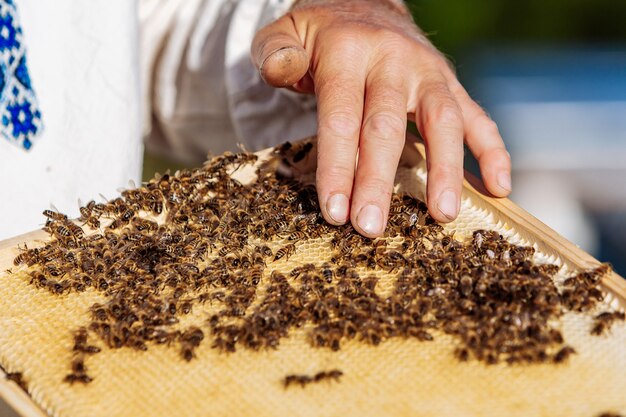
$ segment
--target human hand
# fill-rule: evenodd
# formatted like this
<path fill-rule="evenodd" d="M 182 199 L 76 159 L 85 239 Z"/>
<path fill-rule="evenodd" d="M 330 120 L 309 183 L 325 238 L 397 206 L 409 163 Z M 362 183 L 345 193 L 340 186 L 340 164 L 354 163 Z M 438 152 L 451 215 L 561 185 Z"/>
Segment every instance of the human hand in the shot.
<path fill-rule="evenodd" d="M 415 122 L 426 144 L 428 173 L 427 202 L 430 214 L 439 222 L 449 222 L 456 218 L 459 212 L 463 175 L 463 145 L 464 141 L 478 161 L 486 187 L 494 196 L 503 197 L 510 193 L 510 159 L 496 125 L 469 96 L 442 55 L 423 36 L 400 1 L 391 0 L 305 0 L 296 4 L 289 13 L 259 31 L 253 41 L 252 56 L 264 80 L 274 87 L 288 87 L 300 92 L 316 94 L 318 102 L 318 143 L 317 186 L 321 209 L 326 220 L 334 225 L 344 224 L 349 218 L 359 233 L 372 238 L 382 235 L 386 225 L 396 169 L 404 145 L 407 117 Z"/>

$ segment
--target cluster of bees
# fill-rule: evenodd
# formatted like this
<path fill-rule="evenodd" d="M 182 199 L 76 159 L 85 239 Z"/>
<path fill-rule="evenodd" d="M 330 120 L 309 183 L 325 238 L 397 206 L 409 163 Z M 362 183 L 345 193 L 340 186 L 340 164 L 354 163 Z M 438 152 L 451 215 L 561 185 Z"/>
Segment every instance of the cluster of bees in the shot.
<path fill-rule="evenodd" d="M 342 375 L 343 377 L 343 372 L 337 369 L 335 369 L 328 371 L 321 371 L 312 376 L 308 375 L 298 374 L 294 374 L 288 375 L 284 378 L 283 383 L 285 389 L 293 385 L 299 385 L 303 388 L 307 385 L 313 383 L 317 383 L 325 380 L 330 381 L 334 381 L 339 382 Z"/>
<path fill-rule="evenodd" d="M 372 240 L 359 235 L 351 225 L 329 226 L 321 216 L 315 187 L 278 173 L 277 163 L 304 159 L 311 144 L 278 147 L 270 161 L 257 164 L 256 180 L 244 185 L 231 175 L 242 167 L 258 162 L 252 153 L 227 153 L 208 161 L 202 168 L 157 176 L 142 187 L 124 191 L 120 197 L 106 203 L 91 202 L 81 209 L 80 225 L 55 211 L 45 211 L 50 239 L 42 248 L 23 248 L 14 264 L 29 266 L 30 284 L 58 295 L 94 289 L 108 300 L 91 306 L 89 324 L 75 332 L 73 371 L 66 378 L 67 382 L 89 383 L 84 360 L 104 348 L 146 350 L 154 343 L 177 347 L 183 360 L 190 361 L 205 338 L 220 351 L 233 352 L 239 347 L 253 349 L 274 348 L 295 329 L 306 328 L 312 346 L 339 350 L 344 341 L 354 339 L 375 345 L 394 337 L 431 341 L 437 332 L 446 332 L 459 340 L 454 354 L 461 360 L 476 359 L 490 364 L 505 361 L 509 363 L 563 362 L 574 352 L 553 322 L 566 311 L 590 311 L 604 298 L 597 285 L 609 267 L 583 272 L 566 280 L 561 289 L 554 284 L 558 266 L 533 263 L 533 248 L 513 245 L 496 232 L 479 230 L 465 243 L 448 234 L 429 216 L 424 203 L 407 195 L 393 194 L 388 228 L 383 238 Z M 327 247 L 316 264 L 296 261 L 311 241 Z M 613 321 L 625 319 L 622 313 L 608 312 L 598 315 L 593 334 L 604 333 Z M 195 311 L 211 311 L 189 328 L 181 324 L 181 318 Z M 385 294 L 378 284 L 380 275 L 392 289 Z"/>

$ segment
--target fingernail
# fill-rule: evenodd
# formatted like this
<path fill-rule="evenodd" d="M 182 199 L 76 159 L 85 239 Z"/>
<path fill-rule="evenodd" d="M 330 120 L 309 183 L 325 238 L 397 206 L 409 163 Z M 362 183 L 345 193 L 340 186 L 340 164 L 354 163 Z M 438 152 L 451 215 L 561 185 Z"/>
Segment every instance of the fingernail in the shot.
<path fill-rule="evenodd" d="M 453 220 L 457 217 L 458 211 L 457 195 L 451 190 L 445 190 L 439 197 L 437 205 L 439 209 L 448 219 Z"/>
<path fill-rule="evenodd" d="M 349 200 L 345 195 L 341 194 L 333 194 L 328 200 L 326 205 L 328 213 L 332 220 L 337 223 L 342 224 L 346 222 L 348 217 L 348 212 Z"/>
<path fill-rule="evenodd" d="M 362 208 L 357 218 L 357 222 L 360 228 L 366 233 L 372 235 L 377 235 L 382 233 L 383 223 L 383 216 L 382 212 L 380 208 L 374 205 L 368 205 Z"/>
<path fill-rule="evenodd" d="M 505 171 L 503 171 L 497 174 L 497 182 L 500 187 L 507 191 L 511 191 L 511 178 L 509 173 Z"/>

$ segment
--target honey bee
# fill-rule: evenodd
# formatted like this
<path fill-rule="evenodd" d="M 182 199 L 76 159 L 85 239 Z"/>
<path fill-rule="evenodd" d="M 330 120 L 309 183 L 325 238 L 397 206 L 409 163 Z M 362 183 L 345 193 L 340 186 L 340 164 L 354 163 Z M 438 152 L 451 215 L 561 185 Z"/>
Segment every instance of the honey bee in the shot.
<path fill-rule="evenodd" d="M 146 351 L 148 350 L 147 346 L 144 341 L 138 338 L 132 338 L 127 341 L 126 344 L 135 350 Z"/>
<path fill-rule="evenodd" d="M 100 352 L 101 350 L 98 346 L 92 345 L 87 344 L 87 336 L 86 331 L 83 333 L 77 333 L 74 337 L 74 342 L 73 351 L 78 352 L 85 354 L 95 354 Z"/>
<path fill-rule="evenodd" d="M 167 344 L 168 346 L 179 338 L 180 334 L 179 332 L 169 332 L 162 330 L 157 330 L 153 338 L 156 343 L 159 344 Z"/>
<path fill-rule="evenodd" d="M 75 374 L 82 374 L 86 373 L 87 368 L 84 364 L 84 358 L 81 356 L 77 356 L 72 362 L 72 372 Z"/>
<path fill-rule="evenodd" d="M 291 142 L 287 141 L 282 144 L 277 146 L 273 149 L 273 153 L 276 154 L 281 155 L 285 155 L 292 147 L 293 146 Z"/>
<path fill-rule="evenodd" d="M 314 264 L 309 263 L 295 268 L 289 274 L 293 277 L 298 277 L 303 274 L 306 273 L 310 272 L 315 271 L 316 267 Z"/>
<path fill-rule="evenodd" d="M 467 362 L 470 356 L 469 351 L 467 348 L 462 348 L 460 347 L 455 349 L 454 354 L 457 359 L 462 362 Z"/>
<path fill-rule="evenodd" d="M 340 378 L 343 376 L 343 372 L 337 369 L 332 369 L 334 370 L 326 371 L 322 371 L 317 373 L 313 378 L 314 381 L 317 382 L 327 379 L 333 380 L 337 382 L 339 382 Z"/>
<path fill-rule="evenodd" d="M 147 208 L 149 212 L 150 211 L 158 215 L 162 213 L 163 211 L 163 202 L 160 198 L 159 200 L 150 200 L 144 203 L 146 203 L 143 208 Z"/>
<path fill-rule="evenodd" d="M 192 309 L 192 301 L 190 300 L 186 300 L 182 301 L 180 306 L 180 310 L 182 314 L 187 314 L 191 313 Z"/>
<path fill-rule="evenodd" d="M 128 223 L 133 217 L 135 214 L 135 212 L 131 209 L 126 209 L 120 216 L 118 219 L 120 221 L 124 223 Z"/>
<path fill-rule="evenodd" d="M 85 374 L 75 374 L 74 373 L 66 375 L 64 381 L 69 383 L 73 385 L 74 383 L 78 383 L 87 384 L 93 381 L 93 378 Z"/>
<path fill-rule="evenodd" d="M 27 384 L 21 372 L 8 372 L 10 373 L 6 373 L 6 379 L 15 383 L 21 388 L 28 393 L 28 389 Z"/>
<path fill-rule="evenodd" d="M 307 142 L 305 143 L 304 143 L 296 150 L 292 160 L 295 163 L 297 163 L 304 159 L 307 155 L 313 148 L 313 143 L 311 142 Z"/>
<path fill-rule="evenodd" d="M 287 259 L 294 253 L 296 248 L 294 244 L 289 244 L 279 249 L 276 253 L 274 260 L 275 261 L 282 259 L 282 258 Z"/>
<path fill-rule="evenodd" d="M 594 317 L 594 324 L 591 331 L 591 334 L 596 335 L 600 335 L 605 333 L 611 326 L 615 321 L 619 320 L 624 321 L 625 319 L 625 312 L 603 312 Z"/>
<path fill-rule="evenodd" d="M 569 346 L 565 346 L 559 350 L 554 356 L 553 358 L 553 362 L 557 364 L 565 362 L 571 355 L 576 353 L 575 349 Z"/>
<path fill-rule="evenodd" d="M 101 321 L 105 321 L 107 318 L 107 312 L 105 308 L 100 304 L 95 304 L 91 307 L 91 311 L 93 316 L 95 320 Z"/>
<path fill-rule="evenodd" d="M 107 214 L 109 214 L 109 209 L 105 204 L 101 203 L 95 203 L 91 208 L 93 214 L 97 216 L 101 216 Z"/>
<path fill-rule="evenodd" d="M 83 223 L 93 229 L 98 229 L 100 226 L 100 221 L 98 217 L 96 216 L 90 216 L 84 219 L 86 223 Z"/>
<path fill-rule="evenodd" d="M 235 247 L 229 245 L 225 245 L 218 251 L 218 255 L 221 257 L 225 257 L 235 251 Z"/>
<path fill-rule="evenodd" d="M 65 225 L 55 225 L 48 229 L 50 230 L 52 235 L 58 239 L 63 240 L 72 236 L 72 233 L 70 229 Z"/>
<path fill-rule="evenodd" d="M 135 229 L 135 230 L 140 231 L 145 231 L 143 230 L 152 231 L 156 231 L 158 228 L 158 223 L 157 223 L 153 221 L 136 217 L 131 222 Z"/>
<path fill-rule="evenodd" d="M 222 291 L 217 291 L 211 294 L 211 299 L 214 299 L 220 301 L 224 301 L 226 297 L 225 293 Z"/>
<path fill-rule="evenodd" d="M 251 272 L 250 273 L 251 284 L 255 286 L 258 285 L 262 277 L 263 271 L 263 269 L 259 268 L 253 268 Z"/>
<path fill-rule="evenodd" d="M 267 245 L 264 245 L 259 247 L 260 252 L 264 255 L 263 256 L 269 257 L 273 256 L 273 252 L 272 251 Z"/>
<path fill-rule="evenodd" d="M 442 246 L 447 247 L 452 243 L 453 239 L 453 234 L 451 235 L 445 235 L 441 240 L 441 242 Z"/>
<path fill-rule="evenodd" d="M 460 278 L 459 284 L 460 292 L 466 297 L 470 295 L 473 289 L 473 281 L 471 277 L 467 275 L 465 275 Z"/>
<path fill-rule="evenodd" d="M 48 210 L 44 210 L 42 214 L 49 220 L 56 221 L 65 221 L 67 220 L 67 216 L 56 211 Z"/>
<path fill-rule="evenodd" d="M 334 271 L 333 271 L 328 263 L 324 263 L 322 266 L 322 275 L 327 283 L 330 284 L 332 283 L 334 276 Z"/>
<path fill-rule="evenodd" d="M 82 216 L 78 219 L 84 221 L 91 217 L 92 217 L 93 209 L 96 203 L 92 200 L 85 206 L 83 206 L 79 207 L 79 211 L 81 215 Z"/>
<path fill-rule="evenodd" d="M 72 236 L 74 238 L 80 239 L 84 236 L 84 232 L 82 228 L 79 226 L 71 222 L 67 222 L 66 224 L 68 229 L 69 229 Z"/>
<path fill-rule="evenodd" d="M 254 266 L 261 267 L 265 267 L 266 265 L 265 258 L 262 254 L 257 251 L 254 251 L 252 255 L 252 263 Z"/>
<path fill-rule="evenodd" d="M 14 258 L 13 262 L 14 266 L 18 266 L 23 264 L 27 264 L 31 258 L 29 253 L 27 252 L 23 252 L 18 255 L 18 256 Z"/>
<path fill-rule="evenodd" d="M 120 228 L 123 224 L 119 219 L 115 219 L 106 227 L 111 230 L 112 230 Z"/>
<path fill-rule="evenodd" d="M 433 341 L 434 339 L 432 335 L 426 331 L 421 329 L 410 329 L 413 330 L 409 332 L 409 335 L 414 337 L 421 341 Z"/>
<path fill-rule="evenodd" d="M 283 379 L 283 384 L 285 389 L 289 388 L 289 386 L 297 384 L 304 388 L 305 386 L 313 381 L 313 378 L 307 375 L 288 375 Z"/>
<path fill-rule="evenodd" d="M 216 339 L 215 337 L 212 347 L 224 352 L 230 352 L 232 353 L 236 351 L 235 344 L 235 342 L 221 337 L 217 337 Z"/>
<path fill-rule="evenodd" d="M 297 241 L 302 240 L 307 238 L 307 234 L 303 231 L 297 231 L 292 233 L 286 238 L 290 241 Z"/>

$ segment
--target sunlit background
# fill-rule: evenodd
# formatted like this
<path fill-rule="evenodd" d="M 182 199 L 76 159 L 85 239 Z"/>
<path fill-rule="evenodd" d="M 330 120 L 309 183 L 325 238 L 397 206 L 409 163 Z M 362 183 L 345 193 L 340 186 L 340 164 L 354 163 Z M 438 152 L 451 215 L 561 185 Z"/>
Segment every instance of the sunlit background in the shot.
<path fill-rule="evenodd" d="M 512 157 L 513 165 L 513 200 L 563 235 L 603 261 L 611 262 L 623 276 L 626 271 L 626 1 L 528 0 L 515 1 L 485 0 L 477 3 L 460 0 L 413 0 L 408 2 L 417 22 L 430 38 L 455 64 L 461 81 L 498 124 Z M 476 173 L 476 163 L 468 156 L 466 165 Z"/>

